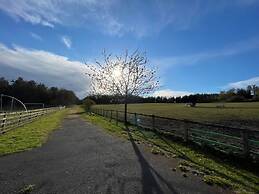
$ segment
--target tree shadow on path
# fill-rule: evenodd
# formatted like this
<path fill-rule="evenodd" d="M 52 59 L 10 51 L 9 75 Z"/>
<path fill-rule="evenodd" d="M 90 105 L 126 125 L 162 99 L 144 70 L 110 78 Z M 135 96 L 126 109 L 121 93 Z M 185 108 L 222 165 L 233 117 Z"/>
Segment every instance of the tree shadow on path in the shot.
<path fill-rule="evenodd" d="M 165 193 L 161 187 L 161 186 L 159 183 L 159 182 L 166 186 L 170 192 L 170 193 L 174 194 L 178 193 L 177 192 L 162 176 L 151 166 L 149 164 L 143 156 L 135 142 L 128 128 L 126 128 L 127 133 L 130 141 L 140 164 L 142 173 L 142 179 L 141 177 L 142 187 L 142 193 L 148 194 L 159 193 Z M 159 181 L 158 183 L 156 179 L 156 177 Z"/>

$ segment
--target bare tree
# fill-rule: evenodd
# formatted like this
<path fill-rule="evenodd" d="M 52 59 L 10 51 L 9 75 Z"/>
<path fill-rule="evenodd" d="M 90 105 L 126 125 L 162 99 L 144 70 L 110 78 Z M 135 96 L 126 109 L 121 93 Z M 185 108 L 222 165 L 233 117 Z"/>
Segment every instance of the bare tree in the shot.
<path fill-rule="evenodd" d="M 124 109 L 124 117 L 125 125 L 127 122 L 127 111 L 128 97 L 132 95 L 137 96 L 141 95 L 145 95 L 153 91 L 159 87 L 159 83 L 158 79 L 156 75 L 156 71 L 148 66 L 148 61 L 145 53 L 139 52 L 138 50 L 130 54 L 126 51 L 124 55 L 116 56 L 112 57 L 112 54 L 108 54 L 104 51 L 102 54 L 104 59 L 102 62 L 96 60 L 96 64 L 86 64 L 88 68 L 88 73 L 85 73 L 91 78 L 91 83 L 92 91 L 96 94 L 106 94 L 123 97 L 124 101 L 125 108 Z"/>

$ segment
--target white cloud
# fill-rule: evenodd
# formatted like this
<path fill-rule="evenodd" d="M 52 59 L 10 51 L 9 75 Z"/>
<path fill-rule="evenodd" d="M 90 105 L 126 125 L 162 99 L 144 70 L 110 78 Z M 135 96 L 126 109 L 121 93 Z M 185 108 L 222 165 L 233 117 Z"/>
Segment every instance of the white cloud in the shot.
<path fill-rule="evenodd" d="M 35 25 L 38 24 L 54 28 L 55 25 L 74 26 L 78 26 L 90 29 L 96 29 L 93 27 L 98 27 L 104 33 L 115 35 L 121 35 L 125 33 L 132 33 L 140 37 L 159 32 L 169 25 L 176 30 L 184 30 L 188 29 L 203 17 L 216 11 L 221 11 L 227 8 L 250 6 L 259 2 L 256 0 L 231 0 L 233 1 L 220 0 L 216 1 L 218 2 L 194 0 L 187 3 L 177 0 L 160 1 L 156 0 L 145 1 L 133 0 L 126 2 L 122 0 L 52 0 L 0 0 L 0 9 L 18 21 L 23 20 Z"/>
<path fill-rule="evenodd" d="M 34 25 L 38 24 L 52 28 L 56 25 L 73 26 L 83 26 L 91 28 L 90 26 L 100 26 L 103 30 L 105 32 L 112 34 L 116 34 L 120 32 L 121 25 L 118 21 L 113 15 L 110 9 L 110 5 L 116 5 L 114 2 L 118 0 L 105 0 L 101 1 L 95 0 L 65 0 L 61 1 L 57 0 L 25 0 L 27 1 L 22 0 L 18 1 L 14 0 L 0 0 L 0 10 L 2 10 L 13 18 L 18 21 L 21 20 L 28 22 Z"/>
<path fill-rule="evenodd" d="M 169 89 L 165 89 L 163 90 L 159 90 L 154 92 L 152 96 L 158 97 L 156 96 L 167 97 L 178 97 L 188 95 L 193 94 L 193 93 L 185 91 L 176 91 Z"/>
<path fill-rule="evenodd" d="M 30 35 L 35 39 L 42 41 L 42 37 L 35 33 L 32 33 L 31 31 Z"/>
<path fill-rule="evenodd" d="M 258 85 L 259 87 L 259 77 L 255 77 L 245 80 L 234 82 L 227 84 L 227 86 L 223 88 L 245 88 L 249 85 Z"/>
<path fill-rule="evenodd" d="M 71 48 L 72 44 L 72 42 L 70 38 L 66 36 L 62 36 L 61 39 L 61 40 L 67 48 Z"/>
<path fill-rule="evenodd" d="M 44 26 L 51 27 L 49 28 L 54 28 L 54 24 L 50 23 L 46 21 L 42 21 L 41 24 Z"/>
<path fill-rule="evenodd" d="M 50 86 L 54 86 L 61 87 L 75 91 L 78 96 L 83 97 L 86 93 L 88 91 L 89 81 L 84 73 L 86 72 L 85 65 L 78 61 L 71 61 L 66 57 L 58 55 L 45 51 L 39 50 L 35 50 L 24 48 L 17 46 L 12 47 L 14 48 L 9 48 L 4 45 L 0 43 L 0 69 L 1 67 L 0 75 L 5 77 L 10 75 L 23 77 L 26 79 L 33 79 L 45 83 Z M 17 77 L 12 77 L 13 79 Z"/>
<path fill-rule="evenodd" d="M 232 56 L 244 53 L 259 48 L 259 37 L 255 37 L 250 39 L 231 44 L 224 48 L 218 50 L 207 52 L 208 51 L 198 53 L 196 54 L 180 56 L 176 56 L 157 58 L 152 60 L 153 63 L 159 65 L 163 67 L 178 65 L 190 65 L 198 63 L 198 62 L 220 57 L 225 57 Z"/>
<path fill-rule="evenodd" d="M 60 23 L 60 21 L 56 16 L 56 14 L 60 11 L 56 10 L 54 4 L 53 6 L 50 0 L 43 1 L 43 0 L 36 1 L 32 0 L 25 1 L 7 0 L 3 0 L 1 1 L 0 2 L 0 8 L 16 20 L 18 20 L 23 19 L 24 21 L 29 22 L 33 24 L 40 24 L 44 26 L 53 27 L 54 27 L 54 23 Z"/>

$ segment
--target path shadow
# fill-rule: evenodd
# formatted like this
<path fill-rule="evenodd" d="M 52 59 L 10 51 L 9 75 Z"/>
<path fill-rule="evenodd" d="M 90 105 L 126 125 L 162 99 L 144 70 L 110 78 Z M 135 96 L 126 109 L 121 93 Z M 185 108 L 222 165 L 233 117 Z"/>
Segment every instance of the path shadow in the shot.
<path fill-rule="evenodd" d="M 143 156 L 135 142 L 130 132 L 129 128 L 126 127 L 126 130 L 130 141 L 140 164 L 142 173 L 141 181 L 142 183 L 142 193 L 147 194 L 159 193 L 160 194 L 164 193 L 159 183 L 159 182 L 165 185 L 172 194 L 176 194 L 177 192 L 158 172 L 151 166 L 149 164 Z M 156 179 L 160 180 L 159 181 L 158 183 Z"/>

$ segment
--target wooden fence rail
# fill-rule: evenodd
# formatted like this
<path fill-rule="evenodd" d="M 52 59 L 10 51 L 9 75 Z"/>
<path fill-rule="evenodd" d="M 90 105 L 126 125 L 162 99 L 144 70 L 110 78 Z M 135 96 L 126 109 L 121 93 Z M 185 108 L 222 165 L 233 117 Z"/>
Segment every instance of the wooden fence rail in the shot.
<path fill-rule="evenodd" d="M 27 123 L 31 122 L 36 119 L 42 116 L 53 112 L 59 110 L 63 108 L 64 107 L 53 107 L 51 108 L 47 108 L 31 110 L 27 111 L 13 112 L 0 113 L 0 135 L 12 129 L 23 125 Z"/>
<path fill-rule="evenodd" d="M 149 115 L 140 113 L 127 112 L 128 123 L 136 126 L 155 131 L 176 137 L 183 140 L 185 142 L 194 143 L 203 146 L 205 145 L 213 149 L 229 154 L 238 155 L 247 158 L 249 157 L 255 160 L 259 160 L 259 130 L 252 130 L 229 127 L 220 125 L 208 124 L 193 121 L 177 119 L 170 118 L 153 115 Z M 119 121 L 124 123 L 124 111 L 113 110 L 97 109 L 93 108 L 91 111 L 96 114 L 109 118 L 110 122 L 113 118 L 116 122 L 117 125 Z"/>

